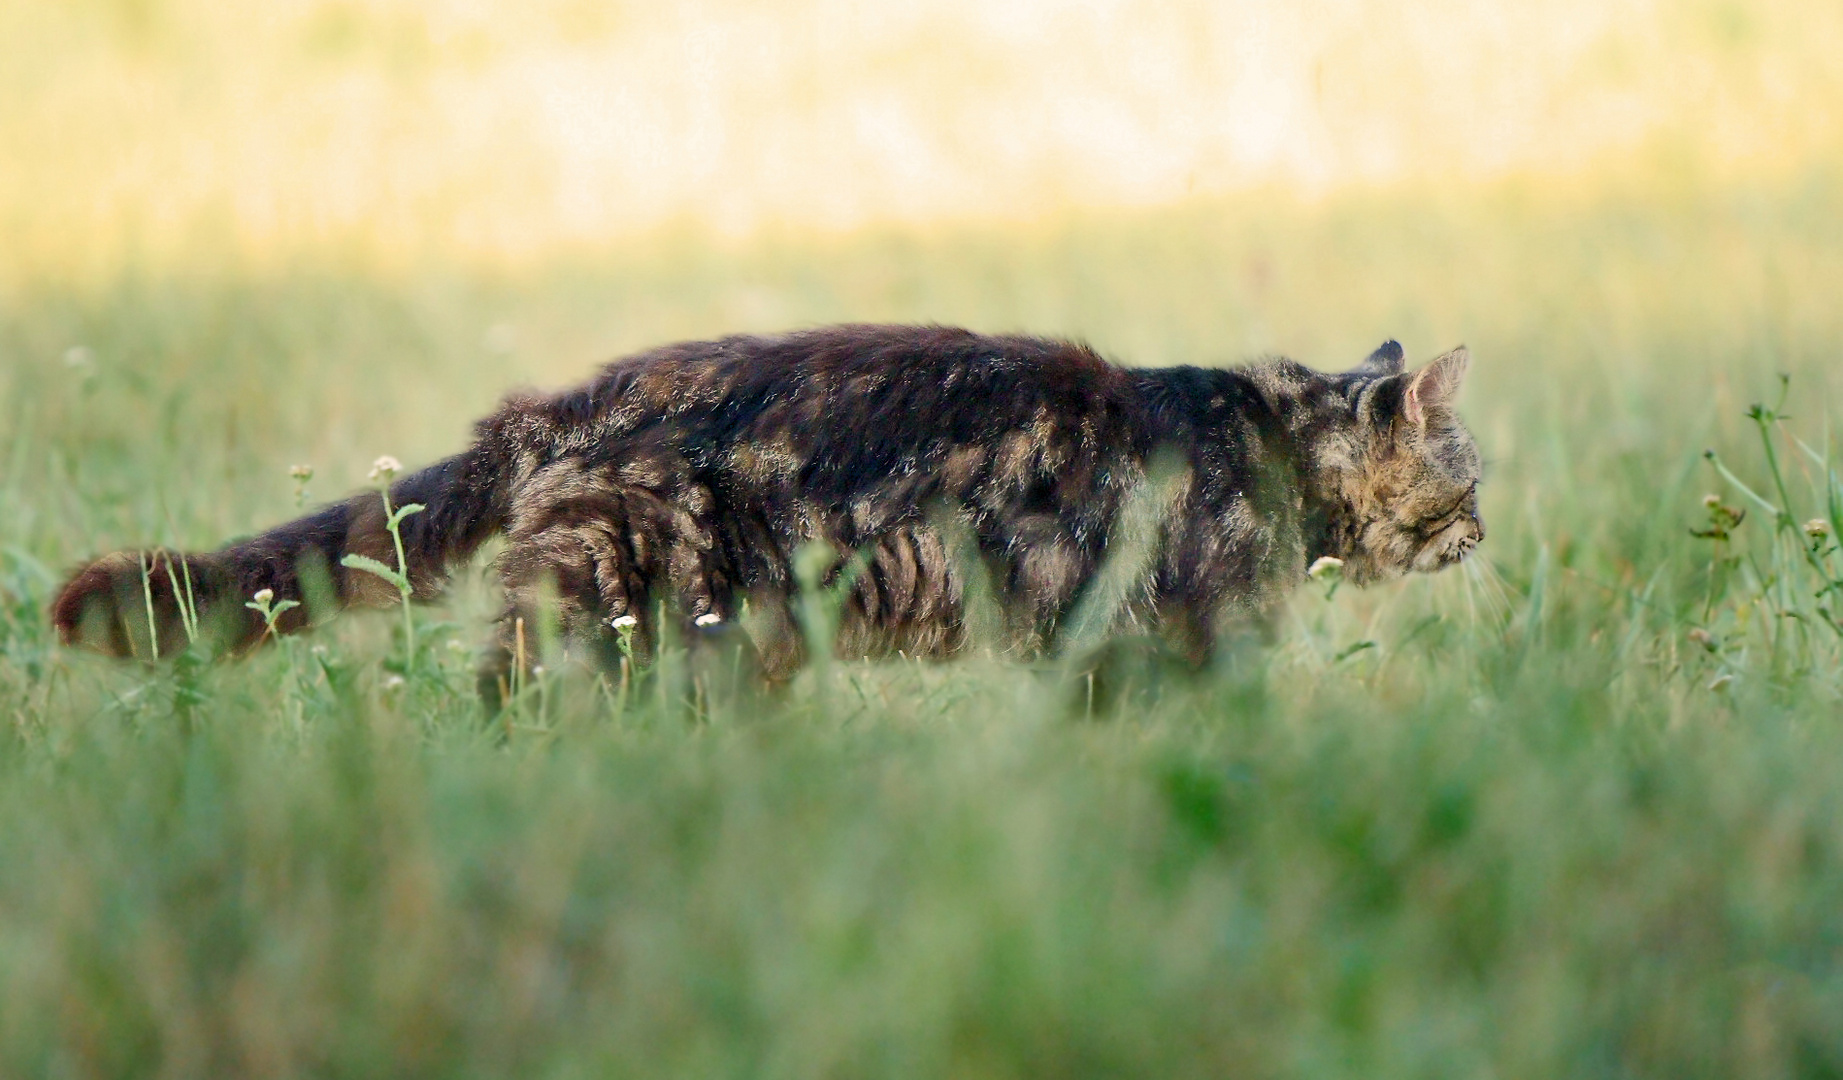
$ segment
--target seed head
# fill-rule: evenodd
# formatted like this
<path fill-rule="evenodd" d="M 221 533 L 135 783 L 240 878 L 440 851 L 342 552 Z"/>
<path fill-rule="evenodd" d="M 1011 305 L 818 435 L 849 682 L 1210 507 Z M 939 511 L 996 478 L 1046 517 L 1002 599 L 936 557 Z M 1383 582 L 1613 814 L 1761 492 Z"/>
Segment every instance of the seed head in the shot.
<path fill-rule="evenodd" d="M 1698 627 L 1689 630 L 1686 635 L 1690 641 L 1710 651 L 1715 651 L 1716 643 L 1712 634 L 1706 629 Z"/>
<path fill-rule="evenodd" d="M 1720 496 L 1714 493 L 1708 493 L 1703 496 L 1702 503 L 1706 508 L 1713 509 L 1719 507 L 1721 503 Z"/>
<path fill-rule="evenodd" d="M 289 467 L 289 476 L 297 481 L 305 482 L 311 479 L 315 473 L 311 465 L 298 464 Z"/>
<path fill-rule="evenodd" d="M 369 474 L 369 479 L 376 481 L 380 480 L 389 481 L 402 470 L 401 463 L 391 455 L 383 455 L 376 459 Z"/>
<path fill-rule="evenodd" d="M 1830 524 L 1822 518 L 1814 518 L 1804 524 L 1803 529 L 1807 536 L 1815 540 L 1822 540 L 1830 534 Z"/>
<path fill-rule="evenodd" d="M 1308 569 L 1308 577 L 1314 580 L 1322 580 L 1341 575 L 1344 560 L 1330 556 L 1323 556 L 1314 561 Z"/>

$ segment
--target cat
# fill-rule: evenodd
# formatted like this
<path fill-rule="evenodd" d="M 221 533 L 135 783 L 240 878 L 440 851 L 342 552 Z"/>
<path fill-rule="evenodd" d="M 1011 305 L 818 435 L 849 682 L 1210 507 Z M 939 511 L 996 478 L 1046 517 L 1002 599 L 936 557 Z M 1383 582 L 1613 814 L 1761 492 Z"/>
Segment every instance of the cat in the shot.
<path fill-rule="evenodd" d="M 1119 535 L 1130 505 L 1153 507 L 1112 623 L 1152 628 L 1200 664 L 1226 625 L 1268 612 L 1325 557 L 1355 584 L 1446 567 L 1466 557 L 1486 535 L 1477 504 L 1479 453 L 1452 406 L 1470 360 L 1463 346 L 1407 372 L 1401 346 L 1387 341 L 1353 370 L 1327 375 L 1281 358 L 1229 369 L 1117 367 L 1081 343 L 932 326 L 841 325 L 766 337 L 742 336 L 666 346 L 609 364 L 586 386 L 550 396 L 515 396 L 479 424 L 471 448 L 387 484 L 389 506 L 422 505 L 400 523 L 408 586 L 418 601 L 437 596 L 448 573 L 496 534 L 507 540 L 498 564 L 507 602 L 480 678 L 489 698 L 531 650 L 521 638 L 544 615 L 569 645 L 611 664 L 622 646 L 648 654 L 669 621 L 683 633 L 739 618 L 769 678 L 786 677 L 804 660 L 796 555 L 825 544 L 827 580 L 845 582 L 836 646 L 841 655 L 947 656 L 965 647 L 974 589 L 1001 615 L 1002 645 L 1020 655 L 1044 650 L 1126 544 Z M 235 652 L 262 643 L 272 630 L 247 601 L 261 590 L 283 611 L 272 631 L 297 632 L 338 607 L 389 607 L 402 601 L 395 585 L 341 560 L 354 555 L 398 566 L 382 492 L 371 490 L 212 553 L 116 552 L 76 571 L 50 611 L 61 640 L 124 657 L 174 651 L 190 627 L 211 626 L 218 646 Z"/>

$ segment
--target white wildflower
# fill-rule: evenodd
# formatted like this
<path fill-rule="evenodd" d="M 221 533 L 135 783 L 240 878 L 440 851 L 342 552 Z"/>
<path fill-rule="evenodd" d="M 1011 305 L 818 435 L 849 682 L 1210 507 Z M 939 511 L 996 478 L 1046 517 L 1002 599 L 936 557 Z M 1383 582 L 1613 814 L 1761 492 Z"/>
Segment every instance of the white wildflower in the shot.
<path fill-rule="evenodd" d="M 291 465 L 288 471 L 290 477 L 297 481 L 305 482 L 311 479 L 315 473 L 311 465 L 301 464 Z"/>
<path fill-rule="evenodd" d="M 1822 518 L 1815 518 L 1806 522 L 1803 527 L 1804 532 L 1814 540 L 1822 540 L 1830 534 L 1830 524 Z"/>
<path fill-rule="evenodd" d="M 376 459 L 370 471 L 369 478 L 373 481 L 383 480 L 387 481 L 403 470 L 401 464 L 395 457 L 388 455 L 383 455 Z"/>
<path fill-rule="evenodd" d="M 382 684 L 382 688 L 387 692 L 399 689 L 405 685 L 405 680 L 403 676 L 394 674 L 387 677 Z"/>
<path fill-rule="evenodd" d="M 637 625 L 637 618 L 630 614 L 625 614 L 614 618 L 610 620 L 610 626 L 616 629 L 623 629 L 632 627 Z"/>
<path fill-rule="evenodd" d="M 1712 493 L 1703 495 L 1702 503 L 1706 508 L 1713 509 L 1721 505 L 1721 501 L 1719 495 Z"/>
<path fill-rule="evenodd" d="M 1323 556 L 1314 561 L 1307 571 L 1308 577 L 1314 580 L 1320 580 L 1341 575 L 1344 560 L 1330 556 Z"/>
<path fill-rule="evenodd" d="M 269 605 L 274 599 L 274 594 L 272 589 L 264 588 L 254 593 L 252 598 L 255 603 L 265 606 Z"/>
<path fill-rule="evenodd" d="M 699 616 L 694 620 L 694 624 L 699 627 L 706 627 L 718 624 L 722 621 L 719 615 L 712 613 L 708 613 Z"/>

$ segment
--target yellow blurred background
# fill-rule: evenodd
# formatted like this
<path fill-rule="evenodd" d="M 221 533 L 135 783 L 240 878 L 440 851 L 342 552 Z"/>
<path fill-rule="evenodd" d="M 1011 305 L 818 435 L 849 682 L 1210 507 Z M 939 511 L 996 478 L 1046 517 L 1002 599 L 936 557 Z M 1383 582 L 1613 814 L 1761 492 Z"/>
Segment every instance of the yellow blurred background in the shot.
<path fill-rule="evenodd" d="M 124 264 L 181 265 L 205 252 L 257 263 L 314 251 L 347 251 L 376 263 L 435 258 L 506 267 L 685 226 L 716 237 L 936 222 L 1035 221 L 1075 208 L 1149 207 L 1238 192 L 1310 202 L 1355 189 L 1438 193 L 1507 177 L 1536 177 L 1547 191 L 1784 176 L 1836 155 L 1843 87 L 1843 5 L 1785 0 L 1553 0 L 1531 3 L 1251 0 L 1235 3 L 1022 0 L 601 2 L 448 0 L 0 0 L 0 281 L 113 272 Z"/>

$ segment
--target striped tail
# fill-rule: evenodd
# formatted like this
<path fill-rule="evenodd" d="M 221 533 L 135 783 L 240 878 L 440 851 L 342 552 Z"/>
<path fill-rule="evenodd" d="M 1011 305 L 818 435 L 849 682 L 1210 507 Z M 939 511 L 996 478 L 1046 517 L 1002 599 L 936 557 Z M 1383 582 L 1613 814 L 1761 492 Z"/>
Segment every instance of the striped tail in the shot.
<path fill-rule="evenodd" d="M 116 656 L 152 659 L 181 652 L 197 639 L 215 651 L 240 651 L 259 645 L 269 633 L 264 616 L 244 605 L 265 589 L 272 609 L 287 607 L 275 621 L 276 632 L 296 632 L 347 607 L 390 607 L 401 599 L 395 586 L 367 571 L 342 566 L 345 555 L 360 555 L 395 569 L 397 557 L 381 493 L 369 491 L 211 553 L 179 554 L 162 549 L 115 552 L 83 567 L 67 581 L 50 609 L 60 640 Z M 414 503 L 425 508 L 400 521 L 404 560 L 415 599 L 438 596 L 452 567 L 465 561 L 504 521 L 509 482 L 501 462 L 481 445 L 396 481 L 388 491 L 392 508 Z"/>

